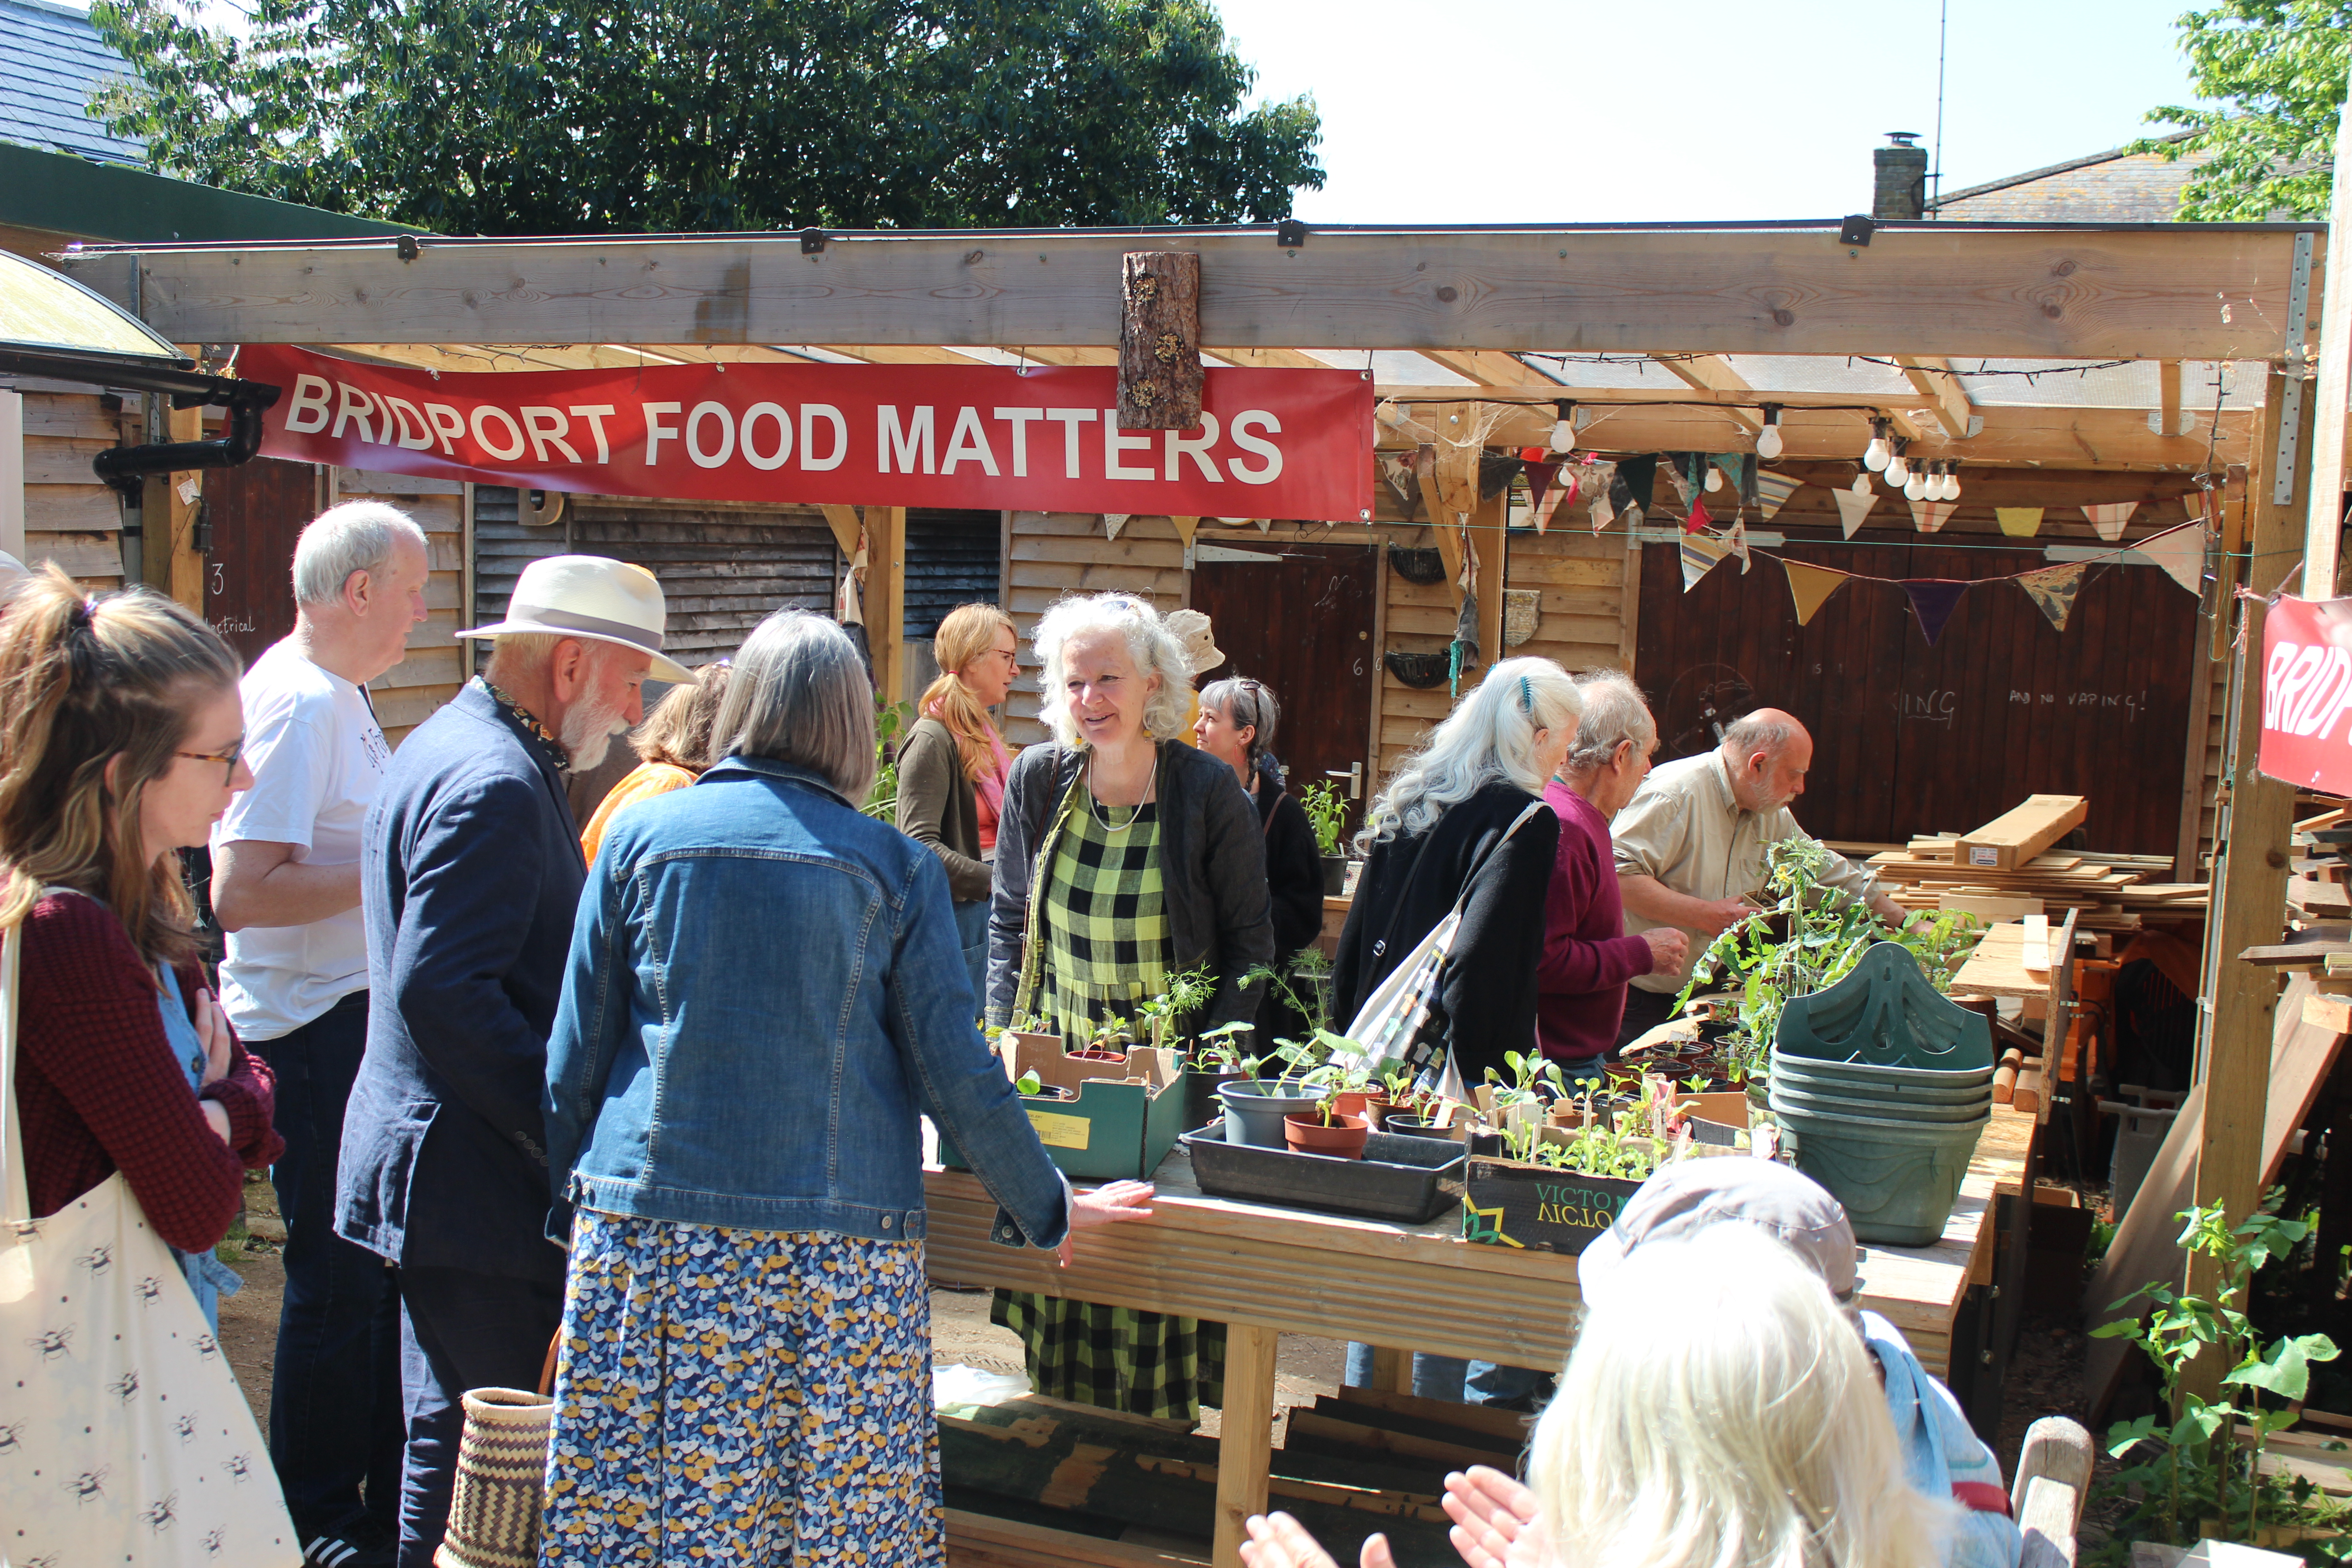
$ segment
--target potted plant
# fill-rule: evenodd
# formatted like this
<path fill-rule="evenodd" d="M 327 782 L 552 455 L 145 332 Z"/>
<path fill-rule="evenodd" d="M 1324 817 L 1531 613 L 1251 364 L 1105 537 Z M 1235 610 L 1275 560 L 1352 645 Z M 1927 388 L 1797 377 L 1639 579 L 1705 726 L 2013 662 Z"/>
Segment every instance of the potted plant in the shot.
<path fill-rule="evenodd" d="M 1245 1051 L 1255 1031 L 1251 1022 L 1236 1020 L 1197 1036 L 1188 1062 L 1187 1094 L 1187 1126 L 1204 1127 L 1223 1112 L 1218 1092 L 1224 1084 L 1255 1078 L 1259 1060 Z"/>
<path fill-rule="evenodd" d="M 1272 1057 L 1283 1068 L 1277 1079 L 1252 1078 L 1221 1084 L 1216 1091 L 1225 1110 L 1224 1123 L 1227 1142 L 1276 1149 L 1286 1147 L 1283 1120 L 1291 1113 L 1308 1109 L 1324 1097 L 1323 1085 L 1307 1079 L 1319 1064 L 1322 1053 L 1314 1042 L 1277 1041 Z M 1264 1072 L 1263 1059 L 1256 1070 Z"/>
<path fill-rule="evenodd" d="M 1154 1047 L 1167 1047 L 1176 1043 L 1172 1037 L 1182 1022 L 1204 1009 L 1215 994 L 1215 980 L 1204 965 L 1166 976 L 1160 994 L 1136 1004 L 1137 1023 Z"/>
<path fill-rule="evenodd" d="M 1317 946 L 1301 949 L 1282 970 L 1261 963 L 1244 974 L 1244 984 L 1264 983 L 1271 992 L 1318 1031 L 1331 1030 L 1330 1003 L 1332 985 L 1332 963 Z"/>
<path fill-rule="evenodd" d="M 1502 1157 L 1481 1157 L 1475 1146 L 1465 1173 L 1463 1233 L 1466 1240 L 1577 1254 L 1609 1228 L 1638 1186 L 1662 1162 L 1683 1156 L 1692 1147 L 1685 1137 L 1664 1142 L 1640 1134 L 1641 1114 L 1612 1118 L 1588 1108 L 1584 1124 L 1573 1133 L 1522 1122 L 1500 1132 L 1505 1146 Z"/>
<path fill-rule="evenodd" d="M 1132 1026 L 1127 1019 L 1114 1016 L 1102 1019 L 1096 1026 L 1087 1047 L 1066 1053 L 1074 1059 L 1123 1063 L 1128 1058 L 1127 1047 L 1132 1041 Z"/>
<path fill-rule="evenodd" d="M 1479 1092 L 1482 1107 L 1501 1131 L 1534 1130 L 1544 1122 L 1548 1109 L 1541 1089 L 1548 1085 L 1555 1100 L 1570 1098 L 1558 1066 L 1536 1052 L 1506 1051 L 1505 1060 L 1511 1076 L 1507 1079 L 1492 1068 L 1486 1068 Z"/>
<path fill-rule="evenodd" d="M 1340 896 L 1345 889 L 1347 858 L 1340 847 L 1348 812 L 1348 802 L 1328 781 L 1320 781 L 1303 789 L 1298 798 L 1316 837 L 1322 865 L 1326 896 Z"/>
<path fill-rule="evenodd" d="M 1285 1119 L 1286 1145 L 1293 1151 L 1347 1159 L 1361 1159 L 1371 1130 L 1364 1116 L 1338 1113 L 1333 1109 L 1334 1098 L 1327 1096 L 1316 1111 L 1289 1113 Z"/>

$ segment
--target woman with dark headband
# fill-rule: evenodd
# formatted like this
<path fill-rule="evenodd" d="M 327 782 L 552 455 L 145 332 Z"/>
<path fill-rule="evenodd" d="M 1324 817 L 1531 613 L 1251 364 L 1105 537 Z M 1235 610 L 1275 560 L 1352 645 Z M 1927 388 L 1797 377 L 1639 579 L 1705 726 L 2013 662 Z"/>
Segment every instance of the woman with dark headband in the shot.
<path fill-rule="evenodd" d="M 1193 731 L 1197 747 L 1231 766 L 1256 808 L 1264 837 L 1277 973 L 1286 971 L 1291 961 L 1320 934 L 1323 921 L 1323 891 L 1320 863 L 1313 830 L 1299 802 L 1286 793 L 1282 769 L 1270 750 L 1281 713 L 1275 693 L 1255 679 L 1234 678 L 1215 681 L 1202 690 Z M 1260 1047 L 1276 1039 L 1310 1038 L 1313 1023 L 1291 1005 L 1282 989 L 1270 985 L 1256 1013 L 1256 1032 Z"/>

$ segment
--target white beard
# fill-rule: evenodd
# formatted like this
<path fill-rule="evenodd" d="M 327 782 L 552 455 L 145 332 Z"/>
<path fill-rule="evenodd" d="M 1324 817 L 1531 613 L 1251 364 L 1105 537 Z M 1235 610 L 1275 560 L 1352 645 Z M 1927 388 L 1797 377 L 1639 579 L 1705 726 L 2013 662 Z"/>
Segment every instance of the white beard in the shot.
<path fill-rule="evenodd" d="M 604 763 L 614 738 L 625 733 L 628 728 L 619 704 L 586 700 L 568 712 L 561 727 L 560 741 L 574 773 L 587 773 Z"/>

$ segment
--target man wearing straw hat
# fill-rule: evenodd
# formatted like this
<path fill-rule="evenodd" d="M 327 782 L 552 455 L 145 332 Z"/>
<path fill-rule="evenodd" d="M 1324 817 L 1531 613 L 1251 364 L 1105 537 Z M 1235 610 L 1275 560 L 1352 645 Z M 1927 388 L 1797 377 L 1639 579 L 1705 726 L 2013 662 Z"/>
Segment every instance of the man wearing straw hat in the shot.
<path fill-rule="evenodd" d="M 362 835 L 362 880 L 372 998 L 367 1047 L 346 1113 L 338 1189 L 337 1232 L 397 1264 L 401 1274 L 403 1395 L 406 1420 L 398 1560 L 401 1568 L 427 1568 L 446 1530 L 467 1388 L 534 1387 L 560 1315 L 565 1258 L 542 1237 L 551 1191 L 541 1110 L 547 1047 L 584 872 L 564 775 L 599 763 L 614 737 L 640 720 L 643 679 L 690 680 L 690 673 L 660 654 L 666 611 L 658 583 L 643 568 L 598 556 L 567 555 L 535 561 L 522 571 L 503 622 L 457 634 L 493 643 L 488 669 L 413 732 L 396 752 Z"/>

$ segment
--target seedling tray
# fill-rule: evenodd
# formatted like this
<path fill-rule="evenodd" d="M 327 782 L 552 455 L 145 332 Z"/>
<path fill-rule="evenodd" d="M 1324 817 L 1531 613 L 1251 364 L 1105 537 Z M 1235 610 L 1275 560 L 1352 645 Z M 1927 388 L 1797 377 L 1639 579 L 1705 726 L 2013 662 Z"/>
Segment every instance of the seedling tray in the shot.
<path fill-rule="evenodd" d="M 1364 1159 L 1355 1160 L 1228 1143 L 1217 1129 L 1186 1134 L 1182 1142 L 1192 1160 L 1195 1177 L 1203 1194 L 1415 1224 L 1425 1223 L 1444 1214 L 1458 1201 L 1465 1156 L 1461 1143 L 1376 1132 L 1368 1137 Z"/>

